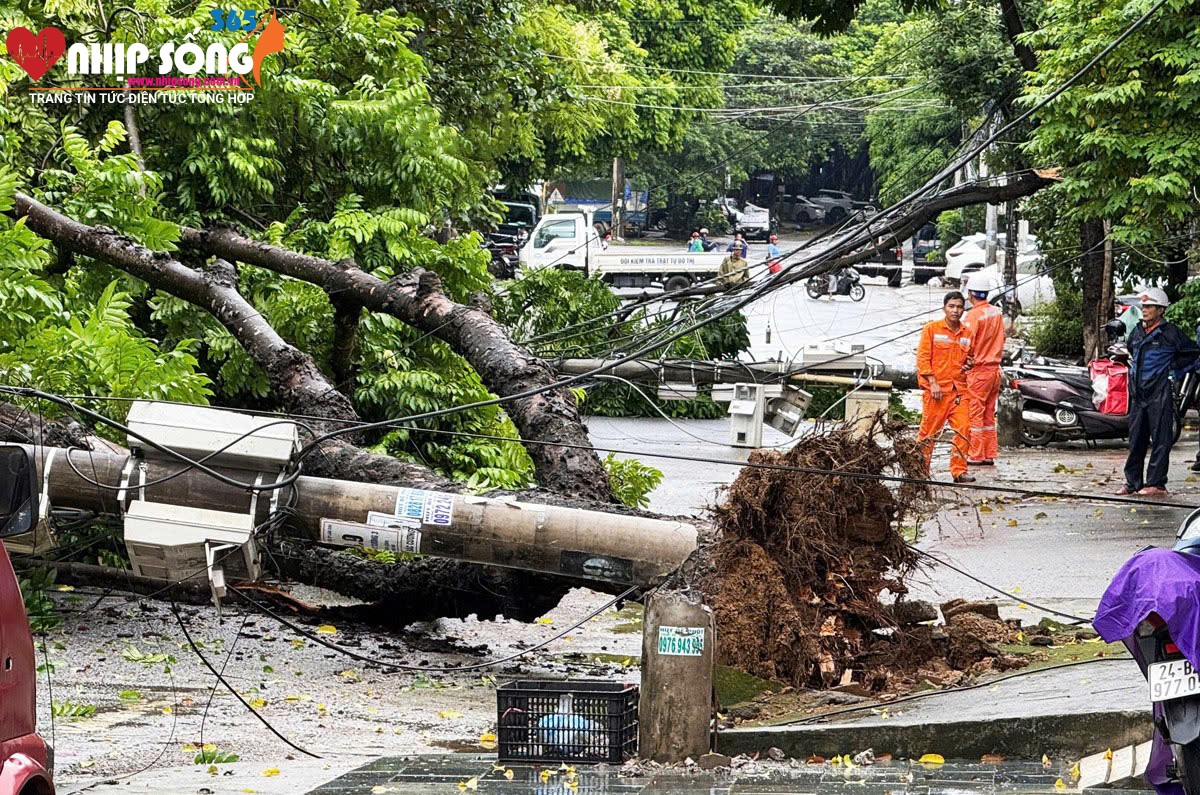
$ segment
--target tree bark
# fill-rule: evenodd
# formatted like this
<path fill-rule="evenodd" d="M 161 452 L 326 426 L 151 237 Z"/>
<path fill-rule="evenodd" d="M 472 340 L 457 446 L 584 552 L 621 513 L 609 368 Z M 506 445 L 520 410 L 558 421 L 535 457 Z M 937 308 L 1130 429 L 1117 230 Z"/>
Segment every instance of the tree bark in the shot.
<path fill-rule="evenodd" d="M 1004 250 L 1004 281 L 1006 285 L 1013 285 L 1012 294 L 1005 299 L 1004 306 L 1005 315 L 1014 320 L 1018 317 L 1022 309 L 1019 298 L 1017 262 L 1019 253 L 1018 224 L 1016 200 L 1010 198 L 1006 203 L 1006 238 Z"/>
<path fill-rule="evenodd" d="M 1181 288 L 1187 280 L 1189 267 L 1187 250 L 1188 246 L 1187 240 L 1177 237 L 1169 241 L 1164 246 L 1164 258 L 1167 262 L 1167 280 L 1166 291 L 1171 301 L 1177 301 L 1181 295 Z"/>
<path fill-rule="evenodd" d="M 332 346 L 331 363 L 335 385 L 343 394 L 352 399 L 358 371 L 354 363 L 355 358 L 357 335 L 363 310 L 361 306 L 352 302 L 337 300 L 332 302 L 334 311 L 334 334 Z"/>
<path fill-rule="evenodd" d="M 247 263 L 315 284 L 331 295 L 358 302 L 368 310 L 390 314 L 417 329 L 446 342 L 471 365 L 492 392 L 502 397 L 552 385 L 558 375 L 536 356 L 511 341 L 506 329 L 483 311 L 454 302 L 443 293 L 437 274 L 419 269 L 386 282 L 358 268 L 352 260 L 334 262 L 254 241 L 231 229 L 183 230 L 183 244 L 210 254 Z M 523 439 L 536 443 L 526 444 L 541 487 L 591 500 L 614 502 L 606 471 L 595 452 L 559 447 L 553 443 L 591 446 L 570 390 L 558 388 L 503 403 Z"/>
<path fill-rule="evenodd" d="M 1083 221 L 1080 225 L 1080 245 L 1082 250 L 1081 269 L 1084 319 L 1083 334 L 1084 360 L 1089 362 L 1103 355 L 1105 347 L 1104 324 L 1110 319 L 1112 304 L 1111 299 L 1106 307 L 1103 303 L 1105 264 L 1104 243 L 1104 225 L 1101 220 Z"/>
<path fill-rule="evenodd" d="M 1020 36 L 1027 31 L 1025 26 L 1016 0 L 999 0 L 1001 16 L 1004 23 L 1006 36 L 1011 44 L 1015 56 L 1026 73 L 1037 71 L 1038 60 L 1035 52 L 1026 44 L 1018 40 Z"/>

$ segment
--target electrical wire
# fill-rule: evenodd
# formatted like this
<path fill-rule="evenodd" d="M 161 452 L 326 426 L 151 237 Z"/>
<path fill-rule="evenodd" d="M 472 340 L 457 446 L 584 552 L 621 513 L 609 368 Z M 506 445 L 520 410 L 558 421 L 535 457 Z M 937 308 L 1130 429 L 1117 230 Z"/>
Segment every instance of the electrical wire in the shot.
<path fill-rule="evenodd" d="M 630 587 L 580 620 L 546 640 L 513 654 L 493 660 L 465 666 L 443 667 L 416 666 L 404 663 L 391 662 L 388 658 L 364 655 L 333 643 L 303 628 L 266 607 L 235 587 L 228 589 L 260 612 L 276 621 L 296 634 L 355 660 L 376 664 L 398 671 L 412 671 L 430 673 L 457 673 L 474 671 L 507 663 L 543 648 L 567 635 L 610 608 L 627 598 L 643 586 L 636 585 Z"/>
<path fill-rule="evenodd" d="M 125 425 L 59 396 L 32 388 L 0 385 L 0 394 L 6 394 L 21 398 L 37 398 L 57 404 L 121 431 L 129 437 L 136 439 L 150 447 L 187 464 L 189 469 L 198 469 L 223 483 L 248 491 L 270 491 L 290 486 L 300 475 L 300 461 L 296 462 L 297 467 L 291 474 L 278 481 L 263 484 L 245 483 L 229 477 L 204 465 L 169 447 L 156 442 L 144 436 Z M 255 431 L 248 431 L 234 442 L 252 435 Z"/>
<path fill-rule="evenodd" d="M 287 745 L 297 751 L 315 759 L 322 759 L 323 757 L 306 749 L 289 739 L 278 730 L 264 717 L 227 681 L 222 673 L 215 668 L 192 639 L 177 604 L 172 600 L 172 612 L 191 649 L 208 669 L 227 690 L 237 698 L 248 711 L 252 714 L 273 734 Z"/>
<path fill-rule="evenodd" d="M 1007 591 L 983 580 L 958 567 L 944 559 L 910 544 L 906 544 L 910 550 L 922 557 L 944 567 L 948 568 L 997 593 L 1032 608 L 1067 619 L 1076 623 L 1083 624 L 1089 623 L 1094 619 L 1081 617 L 1046 607 Z"/>

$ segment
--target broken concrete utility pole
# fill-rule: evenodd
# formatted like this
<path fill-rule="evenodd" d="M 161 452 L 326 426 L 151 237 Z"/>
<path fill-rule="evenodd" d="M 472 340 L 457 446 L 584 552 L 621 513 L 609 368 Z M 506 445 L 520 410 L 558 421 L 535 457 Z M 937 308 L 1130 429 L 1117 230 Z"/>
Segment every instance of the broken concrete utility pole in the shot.
<path fill-rule="evenodd" d="M 207 407 L 138 402 L 130 412 L 129 428 L 158 444 L 197 460 L 234 482 L 224 482 L 130 435 L 130 452 L 33 447 L 45 500 L 55 506 L 118 514 L 125 519 L 125 540 L 136 575 L 174 581 L 207 570 L 216 596 L 223 588 L 223 563 L 240 577 L 256 578 L 262 529 L 279 523 L 292 535 L 330 546 L 370 548 L 433 556 L 626 585 L 647 585 L 676 569 L 697 547 L 696 528 L 681 522 L 413 488 L 301 476 L 280 489 L 262 490 L 278 480 L 295 447 L 296 428 L 286 421 L 270 420 Z"/>

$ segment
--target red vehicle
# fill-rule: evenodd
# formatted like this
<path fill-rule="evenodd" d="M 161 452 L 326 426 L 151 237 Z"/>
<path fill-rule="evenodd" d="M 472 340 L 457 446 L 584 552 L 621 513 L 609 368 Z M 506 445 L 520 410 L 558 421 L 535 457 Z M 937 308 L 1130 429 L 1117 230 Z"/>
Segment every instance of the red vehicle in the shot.
<path fill-rule="evenodd" d="M 53 750 L 36 731 L 36 668 L 33 639 L 17 580 L 4 546 L 0 543 L 0 795 L 53 795 Z M 31 452 L 21 446 L 1 445 L 0 450 L 0 538 L 32 531 L 38 519 L 38 491 L 36 487 L 36 463 Z"/>

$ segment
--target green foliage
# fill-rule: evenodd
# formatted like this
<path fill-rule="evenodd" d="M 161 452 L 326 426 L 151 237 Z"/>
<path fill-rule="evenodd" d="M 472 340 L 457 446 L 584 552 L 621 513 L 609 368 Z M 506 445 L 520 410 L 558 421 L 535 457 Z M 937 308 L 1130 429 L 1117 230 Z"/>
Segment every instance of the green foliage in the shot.
<path fill-rule="evenodd" d="M 1180 327 L 1185 333 L 1189 335 L 1200 326 L 1200 280 L 1192 280 L 1185 283 L 1181 288 L 1179 297 L 1169 307 L 1166 314 L 1168 320 Z"/>
<path fill-rule="evenodd" d="M 51 712 L 55 717 L 66 718 L 75 720 L 93 717 L 97 708 L 93 705 L 76 702 L 69 700 L 55 701 L 51 703 Z"/>
<path fill-rule="evenodd" d="M 630 507 L 645 508 L 649 506 L 649 494 L 661 483 L 663 476 L 662 470 L 643 464 L 635 459 L 617 459 L 613 453 L 609 453 L 602 461 L 608 473 L 610 484 L 613 492 L 620 502 Z"/>
<path fill-rule="evenodd" d="M 707 228 L 712 236 L 717 236 L 729 234 L 731 226 L 727 218 L 716 205 L 706 201 L 700 205 L 699 209 L 693 214 L 691 222 L 688 226 L 697 229 Z"/>
<path fill-rule="evenodd" d="M 1197 5 L 1187 0 L 1173 0 L 1062 95 L 1036 115 L 1040 122 L 1028 149 L 1036 164 L 1062 167 L 1062 199 L 1072 220 L 1111 219 L 1114 239 L 1140 245 L 1151 244 L 1193 221 L 1197 211 L 1192 188 L 1200 178 L 1200 139 L 1194 123 L 1195 109 L 1200 101 L 1200 42 L 1195 29 Z M 1027 37 L 1042 59 L 1024 100 L 1031 103 L 1047 95 L 1096 54 L 1099 42 L 1112 41 L 1146 9 L 1108 0 L 1047 0 L 1040 30 Z"/>
<path fill-rule="evenodd" d="M 193 760 L 194 764 L 203 765 L 229 764 L 239 761 L 239 755 L 232 752 L 223 751 L 213 744 L 204 744 L 198 751 Z"/>
<path fill-rule="evenodd" d="M 845 418 L 845 405 L 844 400 L 845 392 L 843 388 L 832 386 L 813 386 L 807 389 L 814 396 L 805 416 L 812 419 L 823 418 L 829 420 L 840 420 Z"/>
<path fill-rule="evenodd" d="M 32 632 L 37 635 L 43 635 L 59 627 L 63 620 L 52 598 L 47 593 L 55 583 L 57 570 L 49 568 L 33 568 L 21 572 L 17 579 Z"/>
<path fill-rule="evenodd" d="M 894 389 L 889 393 L 888 408 L 888 418 L 895 421 L 901 421 L 911 424 L 919 423 L 921 419 L 921 415 L 919 411 L 910 410 L 903 404 L 902 397 L 903 393 L 900 390 Z"/>
<path fill-rule="evenodd" d="M 1083 317 L 1082 294 L 1078 289 L 1065 290 L 1057 289 L 1055 301 L 1035 308 L 1030 314 L 1028 337 L 1039 354 L 1055 357 L 1076 358 L 1083 355 Z"/>

